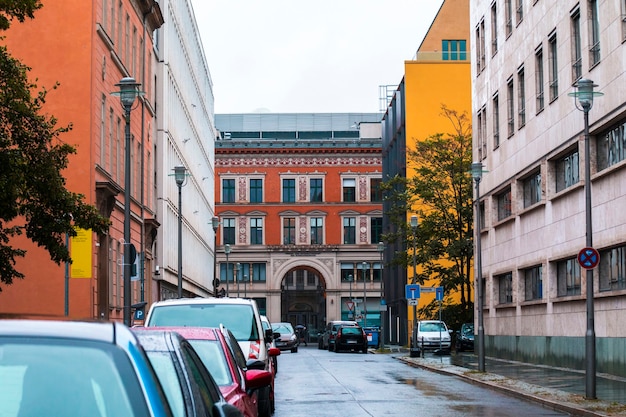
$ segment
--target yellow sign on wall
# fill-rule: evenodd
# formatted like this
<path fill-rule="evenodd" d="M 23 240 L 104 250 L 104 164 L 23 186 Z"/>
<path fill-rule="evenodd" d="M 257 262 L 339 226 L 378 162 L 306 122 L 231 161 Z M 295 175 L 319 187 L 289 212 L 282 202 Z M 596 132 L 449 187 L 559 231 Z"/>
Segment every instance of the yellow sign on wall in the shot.
<path fill-rule="evenodd" d="M 70 251 L 72 260 L 71 269 L 71 278 L 92 278 L 92 236 L 93 232 L 89 230 L 77 228 L 77 236 L 71 238 Z"/>

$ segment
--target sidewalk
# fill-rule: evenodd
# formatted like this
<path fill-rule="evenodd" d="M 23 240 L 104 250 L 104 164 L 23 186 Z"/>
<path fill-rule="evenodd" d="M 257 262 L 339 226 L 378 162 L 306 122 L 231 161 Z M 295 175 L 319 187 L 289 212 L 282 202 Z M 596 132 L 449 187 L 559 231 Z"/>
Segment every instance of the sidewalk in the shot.
<path fill-rule="evenodd" d="M 444 356 L 436 356 L 430 353 L 424 358 L 410 358 L 407 349 L 386 346 L 394 357 L 410 365 L 449 375 L 455 375 L 470 382 L 483 385 L 495 390 L 543 404 L 547 407 L 567 412 L 577 416 L 596 416 L 600 417 L 615 416 L 626 417 L 626 379 L 604 375 L 596 375 L 596 388 L 597 400 L 585 400 L 585 376 L 584 372 L 517 362 L 499 360 L 494 358 L 485 358 L 485 373 L 477 372 L 477 357 L 472 354 L 456 354 Z"/>

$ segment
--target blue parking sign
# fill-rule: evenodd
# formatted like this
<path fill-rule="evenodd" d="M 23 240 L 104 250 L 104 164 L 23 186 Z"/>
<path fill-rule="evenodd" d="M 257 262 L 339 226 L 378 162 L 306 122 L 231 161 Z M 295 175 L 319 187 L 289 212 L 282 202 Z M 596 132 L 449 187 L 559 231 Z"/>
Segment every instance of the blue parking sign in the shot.
<path fill-rule="evenodd" d="M 436 293 L 436 300 L 438 301 L 442 301 L 444 297 L 444 288 L 440 286 L 441 287 L 436 287 L 435 291 Z"/>
<path fill-rule="evenodd" d="M 420 297 L 420 285 L 416 284 L 407 284 L 405 287 L 405 297 L 408 299 L 419 299 Z"/>

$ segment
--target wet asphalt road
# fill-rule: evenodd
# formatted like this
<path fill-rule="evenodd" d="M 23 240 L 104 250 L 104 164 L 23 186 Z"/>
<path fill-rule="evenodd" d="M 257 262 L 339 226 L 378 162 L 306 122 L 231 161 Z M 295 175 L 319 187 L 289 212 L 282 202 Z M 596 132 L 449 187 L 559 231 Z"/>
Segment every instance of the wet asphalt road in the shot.
<path fill-rule="evenodd" d="M 495 417 L 528 416 L 565 416 L 569 414 L 556 411 L 472 384 L 453 376 L 439 374 L 426 370 L 412 367 L 396 359 L 390 354 L 335 353 L 317 349 L 317 345 L 310 343 L 308 347 L 301 347 L 297 353 L 283 352 L 279 357 L 279 370 L 275 384 L 276 410 L 274 417 L 309 417 L 340 416 L 344 417 L 387 416 L 407 417 L 412 416 L 478 416 Z"/>

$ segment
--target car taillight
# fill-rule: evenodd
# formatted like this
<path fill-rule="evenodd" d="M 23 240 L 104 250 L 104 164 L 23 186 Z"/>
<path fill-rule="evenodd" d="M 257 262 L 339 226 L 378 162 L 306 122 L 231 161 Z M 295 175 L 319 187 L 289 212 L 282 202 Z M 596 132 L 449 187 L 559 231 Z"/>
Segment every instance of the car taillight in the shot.
<path fill-rule="evenodd" d="M 256 340 L 258 341 L 252 341 L 250 344 L 248 359 L 259 359 L 260 351 L 260 340 Z"/>
<path fill-rule="evenodd" d="M 339 338 L 341 337 L 342 332 L 343 331 L 339 330 L 338 329 L 336 337 Z"/>
<path fill-rule="evenodd" d="M 364 338 L 367 338 L 367 335 L 364 329 L 360 329 L 362 330 L 362 334 Z"/>

